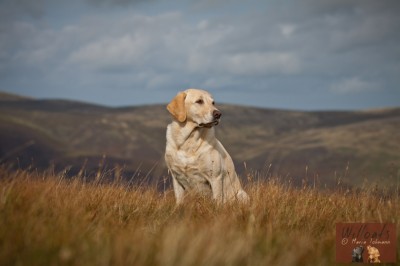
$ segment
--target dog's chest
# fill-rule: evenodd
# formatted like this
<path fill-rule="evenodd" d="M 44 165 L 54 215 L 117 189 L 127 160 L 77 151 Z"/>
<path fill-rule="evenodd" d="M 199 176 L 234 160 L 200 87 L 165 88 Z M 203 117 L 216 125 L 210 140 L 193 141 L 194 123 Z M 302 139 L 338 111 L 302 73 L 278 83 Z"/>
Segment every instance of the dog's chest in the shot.
<path fill-rule="evenodd" d="M 200 156 L 196 156 L 191 152 L 184 151 L 180 150 L 179 150 L 172 154 L 166 153 L 167 161 L 168 165 L 170 169 L 171 170 L 178 173 L 190 173 L 195 174 L 193 173 L 203 172 L 207 170 L 203 163 L 201 162 L 205 160 Z"/>
<path fill-rule="evenodd" d="M 180 177 L 188 179 L 193 178 L 203 178 L 207 179 L 215 177 L 219 175 L 222 167 L 221 163 L 221 158 L 215 150 L 210 147 L 206 148 L 202 147 L 204 148 L 200 150 L 171 150 L 167 149 L 166 154 L 166 160 L 168 167 L 173 173 L 175 177 L 182 176 Z"/>

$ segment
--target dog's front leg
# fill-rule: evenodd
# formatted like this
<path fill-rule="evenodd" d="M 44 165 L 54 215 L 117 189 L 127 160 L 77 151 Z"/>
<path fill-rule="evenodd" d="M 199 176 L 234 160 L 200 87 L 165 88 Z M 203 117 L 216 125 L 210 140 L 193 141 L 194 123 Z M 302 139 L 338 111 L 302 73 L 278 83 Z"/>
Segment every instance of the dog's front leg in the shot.
<path fill-rule="evenodd" d="M 175 175 L 172 175 L 173 179 L 173 184 L 174 192 L 176 200 L 176 204 L 178 205 L 182 203 L 184 197 L 185 191 L 182 185 L 178 182 L 174 176 Z"/>
<path fill-rule="evenodd" d="M 211 186 L 213 198 L 215 200 L 219 203 L 221 204 L 225 202 L 226 199 L 224 199 L 224 193 L 223 188 L 224 190 L 223 178 L 221 174 L 220 176 L 212 178 L 213 179 L 209 180 Z"/>

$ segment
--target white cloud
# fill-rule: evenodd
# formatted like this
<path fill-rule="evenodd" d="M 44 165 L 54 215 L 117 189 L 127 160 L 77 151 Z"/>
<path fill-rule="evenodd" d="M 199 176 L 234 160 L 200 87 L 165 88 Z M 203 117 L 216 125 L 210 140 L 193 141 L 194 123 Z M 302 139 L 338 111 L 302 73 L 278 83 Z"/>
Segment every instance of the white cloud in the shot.
<path fill-rule="evenodd" d="M 181 73 L 206 75 L 212 73 L 220 73 L 226 75 L 257 76 L 261 75 L 288 74 L 298 73 L 301 65 L 301 60 L 295 53 L 283 51 L 246 51 L 246 39 L 233 45 L 229 42 L 236 33 L 234 26 L 217 23 L 211 23 L 206 19 L 192 25 L 186 24 L 181 14 L 177 13 L 148 16 L 135 15 L 128 18 L 119 18 L 123 22 L 117 23 L 104 21 L 87 25 L 81 25 L 81 32 L 91 32 L 93 36 L 90 41 L 82 43 L 80 47 L 72 51 L 67 62 L 94 70 L 111 70 L 127 68 L 134 69 L 148 68 L 152 70 L 157 81 L 163 74 L 159 71 L 175 71 L 180 77 Z M 294 26 L 286 26 L 285 34 L 290 34 L 294 30 Z M 105 31 L 100 31 L 96 28 L 98 24 L 107 25 Z M 233 47 L 232 51 L 225 50 L 226 45 Z M 121 30 L 121 25 L 125 30 Z"/>
<path fill-rule="evenodd" d="M 125 35 L 115 38 L 111 38 L 107 37 L 101 40 L 98 40 L 85 45 L 77 50 L 72 52 L 70 56 L 70 60 L 72 63 L 81 64 L 95 68 L 105 68 L 119 66 L 125 67 L 135 63 L 140 60 L 143 55 L 151 48 L 151 44 L 145 38 L 141 38 L 129 35 Z"/>
<path fill-rule="evenodd" d="M 359 93 L 371 91 L 378 89 L 378 85 L 374 83 L 363 80 L 358 77 L 353 77 L 351 78 L 342 80 L 336 83 L 335 83 L 330 86 L 331 91 L 336 92 L 334 93 L 344 94 Z"/>
<path fill-rule="evenodd" d="M 221 76 L 206 78 L 206 79 L 201 85 L 202 88 L 211 88 L 216 89 L 223 88 L 227 86 L 234 86 L 236 83 L 236 81 L 229 75 L 225 76 Z"/>
<path fill-rule="evenodd" d="M 248 53 L 216 54 L 213 56 L 207 56 L 207 52 L 201 51 L 189 55 L 189 68 L 192 72 L 211 73 L 218 73 L 226 75 L 234 75 L 253 76 L 279 74 L 292 74 L 300 71 L 300 61 L 295 54 L 275 52 L 254 52 Z"/>
<path fill-rule="evenodd" d="M 285 37 L 288 38 L 292 36 L 296 29 L 296 25 L 292 24 L 283 24 L 279 26 L 280 30 L 281 30 L 281 34 Z"/>
<path fill-rule="evenodd" d="M 154 16 L 133 15 L 128 14 L 115 20 L 114 18 L 94 17 L 90 19 L 90 23 L 80 24 L 80 46 L 71 52 L 68 61 L 69 62 L 78 66 L 84 66 L 92 70 L 121 69 L 126 68 L 132 70 L 133 67 L 156 68 L 162 65 L 162 61 L 174 52 L 168 49 L 170 34 L 174 35 L 173 31 L 181 21 L 179 13 L 167 13 L 162 15 Z M 91 39 L 87 40 L 85 35 L 91 35 Z"/>
<path fill-rule="evenodd" d="M 166 74 L 163 74 L 159 75 L 152 75 L 150 79 L 148 80 L 147 84 L 147 88 L 152 89 L 156 89 L 165 87 L 171 84 L 172 80 L 173 80 L 172 77 Z"/>
<path fill-rule="evenodd" d="M 400 20 L 398 13 L 400 2 L 388 0 L 380 4 L 375 0 L 343 0 L 321 1 L 316 0 L 278 1 L 268 4 L 254 1 L 254 6 L 240 1 L 203 1 L 201 9 L 198 3 L 184 3 L 180 1 L 171 1 L 171 5 L 163 1 L 121 0 L 101 0 L 99 5 L 84 5 L 85 1 L 68 1 L 61 5 L 47 0 L 40 0 L 37 8 L 27 0 L 15 2 L 8 0 L 6 5 L 12 14 L 0 18 L 0 43 L 0 88 L 34 88 L 38 91 L 64 87 L 75 88 L 75 92 L 102 90 L 117 88 L 128 91 L 132 90 L 175 88 L 179 86 L 202 86 L 209 88 L 229 89 L 232 94 L 243 88 L 260 91 L 281 90 L 275 93 L 285 99 L 290 91 L 301 97 L 311 91 L 326 95 L 327 91 L 334 92 L 336 98 L 356 97 L 358 92 L 370 92 L 381 88 L 387 91 L 399 84 L 399 55 L 400 49 L 398 45 Z M 29 81 L 20 86 L 22 77 Z M 35 77 L 35 82 L 30 82 L 31 77 Z M 79 9 L 79 15 L 73 12 Z M 321 88 L 328 88 L 322 92 Z"/>
<path fill-rule="evenodd" d="M 251 53 L 242 53 L 230 55 L 225 58 L 225 68 L 233 74 L 253 75 L 284 74 L 290 74 L 298 72 L 300 69 L 300 61 L 295 54 L 288 53 L 282 52 L 253 52 Z"/>
<path fill-rule="evenodd" d="M 85 0 L 90 4 L 91 4 L 95 6 L 105 6 L 109 7 L 116 6 L 121 6 L 125 7 L 131 5 L 139 4 L 143 2 L 150 1 L 148 0 Z"/>

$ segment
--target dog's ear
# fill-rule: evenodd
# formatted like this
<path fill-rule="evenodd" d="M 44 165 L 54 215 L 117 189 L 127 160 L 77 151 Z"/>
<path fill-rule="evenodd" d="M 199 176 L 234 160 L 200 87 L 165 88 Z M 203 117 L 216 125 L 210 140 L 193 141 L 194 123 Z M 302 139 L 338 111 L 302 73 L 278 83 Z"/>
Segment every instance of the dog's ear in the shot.
<path fill-rule="evenodd" d="M 185 103 L 186 93 L 184 92 L 179 92 L 175 97 L 167 106 L 167 110 L 181 123 L 186 121 L 186 114 Z"/>

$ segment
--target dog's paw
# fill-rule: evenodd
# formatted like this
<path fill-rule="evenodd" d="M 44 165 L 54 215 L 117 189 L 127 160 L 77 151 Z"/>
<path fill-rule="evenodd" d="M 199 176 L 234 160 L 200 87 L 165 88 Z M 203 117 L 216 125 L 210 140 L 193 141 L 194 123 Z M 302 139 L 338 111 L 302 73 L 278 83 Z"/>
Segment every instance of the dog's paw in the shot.
<path fill-rule="evenodd" d="M 243 190 L 240 190 L 237 194 L 237 198 L 239 202 L 244 203 L 248 203 L 250 202 L 250 198 L 247 193 Z"/>

